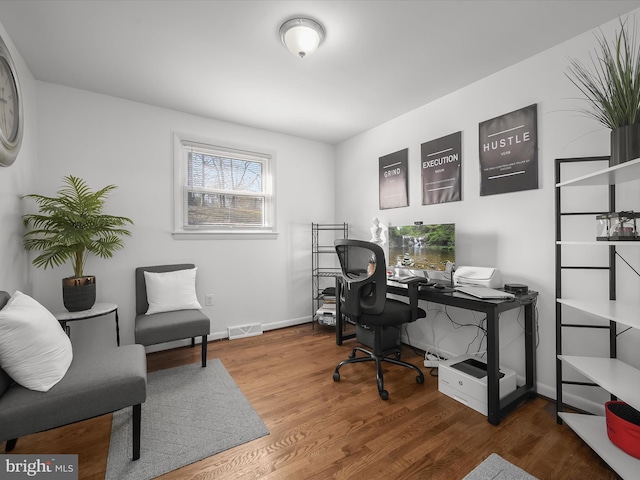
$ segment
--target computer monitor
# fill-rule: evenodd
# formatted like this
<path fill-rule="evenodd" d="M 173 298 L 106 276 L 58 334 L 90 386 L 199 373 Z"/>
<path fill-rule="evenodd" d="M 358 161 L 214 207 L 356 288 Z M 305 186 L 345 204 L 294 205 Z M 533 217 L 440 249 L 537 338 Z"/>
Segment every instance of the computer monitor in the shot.
<path fill-rule="evenodd" d="M 431 280 L 450 280 L 451 273 L 446 271 L 448 262 L 455 265 L 455 223 L 433 224 L 390 226 L 388 230 L 388 242 L 389 250 L 388 263 L 389 267 L 405 268 L 421 276 L 416 270 L 425 271 Z"/>

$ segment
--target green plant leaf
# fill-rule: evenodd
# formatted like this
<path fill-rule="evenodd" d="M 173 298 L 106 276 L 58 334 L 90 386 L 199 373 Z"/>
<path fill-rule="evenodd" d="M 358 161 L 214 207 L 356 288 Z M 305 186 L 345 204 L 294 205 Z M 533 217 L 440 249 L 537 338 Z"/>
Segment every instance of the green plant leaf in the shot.
<path fill-rule="evenodd" d="M 590 56 L 591 64 L 587 66 L 576 59 L 569 59 L 570 65 L 566 75 L 585 97 L 586 107 L 578 109 L 579 111 L 596 120 L 608 128 L 613 129 L 624 126 L 640 123 L 640 51 L 635 30 L 631 33 L 628 29 L 628 19 L 620 20 L 620 31 L 616 31 L 614 42 L 608 41 L 601 32 L 598 36 L 599 50 Z"/>
<path fill-rule="evenodd" d="M 124 227 L 134 223 L 126 217 L 103 214 L 104 203 L 109 194 L 117 187 L 110 184 L 94 193 L 83 179 L 72 176 L 68 176 L 63 178 L 63 186 L 53 198 L 37 194 L 30 194 L 22 197 L 32 199 L 38 207 L 39 213 L 23 215 L 23 224 L 27 230 L 23 237 L 25 250 L 42 252 L 33 261 L 33 266 L 45 268 L 60 266 L 71 260 L 73 270 L 76 277 L 84 276 L 84 264 L 88 253 L 104 258 L 111 258 L 114 252 L 125 247 L 121 236 L 130 236 L 131 232 Z"/>

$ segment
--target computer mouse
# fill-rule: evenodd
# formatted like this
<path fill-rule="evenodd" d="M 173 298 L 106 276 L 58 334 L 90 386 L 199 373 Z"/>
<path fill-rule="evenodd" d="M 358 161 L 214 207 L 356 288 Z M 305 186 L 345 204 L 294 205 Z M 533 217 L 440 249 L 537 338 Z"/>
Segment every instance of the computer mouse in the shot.
<path fill-rule="evenodd" d="M 436 284 L 435 283 L 434 288 L 440 289 L 444 289 L 445 287 L 445 285 L 441 284 Z"/>

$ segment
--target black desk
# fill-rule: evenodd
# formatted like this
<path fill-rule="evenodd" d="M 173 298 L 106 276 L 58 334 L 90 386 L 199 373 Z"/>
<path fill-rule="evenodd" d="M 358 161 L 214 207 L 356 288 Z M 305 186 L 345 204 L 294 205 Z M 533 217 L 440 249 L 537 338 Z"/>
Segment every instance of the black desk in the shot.
<path fill-rule="evenodd" d="M 531 291 L 527 294 L 516 296 L 515 300 L 482 300 L 457 292 L 445 292 L 432 287 L 422 287 L 418 289 L 417 285 L 404 285 L 390 281 L 387 286 L 387 293 L 409 297 L 410 303 L 417 306 L 417 299 L 449 306 L 480 312 L 486 314 L 487 320 L 487 384 L 488 406 L 488 421 L 493 425 L 498 425 L 503 417 L 518 406 L 522 401 L 536 396 L 536 348 L 535 303 L 539 293 Z M 524 306 L 525 318 L 525 384 L 519 387 L 513 392 L 500 401 L 499 391 L 499 314 L 506 311 L 519 308 Z M 336 315 L 336 344 L 341 345 L 343 340 L 353 338 L 355 334 L 344 335 L 342 317 L 338 300 Z M 340 281 L 336 281 L 336 296 L 339 300 L 340 288 Z"/>

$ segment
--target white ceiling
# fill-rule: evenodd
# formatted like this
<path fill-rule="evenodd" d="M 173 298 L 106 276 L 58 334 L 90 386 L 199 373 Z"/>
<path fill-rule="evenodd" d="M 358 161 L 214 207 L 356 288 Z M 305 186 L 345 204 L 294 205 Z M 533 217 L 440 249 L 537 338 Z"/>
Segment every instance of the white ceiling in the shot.
<path fill-rule="evenodd" d="M 385 122 L 626 13 L 640 7 L 640 0 L 490 1 L 419 1 L 316 0 L 302 1 L 185 1 L 160 1 L 0 0 L 0 20 L 36 79 L 218 119 L 334 144 Z M 309 16 L 324 24 L 327 38 L 316 53 L 304 59 L 293 56 L 280 42 L 278 28 L 286 19 L 296 15 Z"/>

